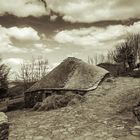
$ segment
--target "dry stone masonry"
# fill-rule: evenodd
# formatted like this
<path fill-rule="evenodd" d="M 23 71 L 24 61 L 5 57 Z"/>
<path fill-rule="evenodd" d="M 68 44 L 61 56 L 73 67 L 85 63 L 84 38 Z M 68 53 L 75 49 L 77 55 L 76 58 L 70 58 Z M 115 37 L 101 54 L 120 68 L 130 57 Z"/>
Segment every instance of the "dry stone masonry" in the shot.
<path fill-rule="evenodd" d="M 7 117 L 4 113 L 0 112 L 0 140 L 8 140 L 9 128 L 8 118 Z"/>

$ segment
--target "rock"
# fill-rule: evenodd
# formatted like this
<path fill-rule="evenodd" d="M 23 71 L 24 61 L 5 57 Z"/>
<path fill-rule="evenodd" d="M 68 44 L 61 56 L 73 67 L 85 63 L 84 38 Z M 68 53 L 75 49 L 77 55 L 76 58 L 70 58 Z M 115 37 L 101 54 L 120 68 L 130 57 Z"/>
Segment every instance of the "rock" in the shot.
<path fill-rule="evenodd" d="M 35 135 L 34 140 L 44 140 L 43 136 L 36 136 Z"/>
<path fill-rule="evenodd" d="M 112 137 L 110 138 L 106 139 L 108 140 L 116 140 L 116 138 Z"/>
<path fill-rule="evenodd" d="M 134 126 L 134 129 L 140 129 L 140 125 L 138 126 Z"/>
<path fill-rule="evenodd" d="M 9 132 L 9 126 L 8 119 L 6 115 L 4 113 L 0 112 L 0 140 L 8 140 Z"/>
<path fill-rule="evenodd" d="M 134 136 L 140 136 L 140 130 L 135 129 L 131 131 L 131 134 Z"/>
<path fill-rule="evenodd" d="M 7 116 L 2 112 L 0 112 L 0 123 L 6 123 L 8 120 Z"/>
<path fill-rule="evenodd" d="M 120 130 L 124 129 L 124 126 L 120 126 L 120 127 L 115 128 L 119 130 Z"/>
<path fill-rule="evenodd" d="M 139 137 L 131 136 L 133 135 L 129 135 L 125 137 L 122 137 L 118 140 L 139 140 L 140 138 Z"/>
<path fill-rule="evenodd" d="M 112 77 L 108 77 L 110 78 L 105 79 L 105 82 L 109 82 L 110 83 L 114 82 L 114 79 Z"/>
<path fill-rule="evenodd" d="M 108 133 L 106 132 L 99 132 L 101 133 L 96 133 L 94 136 L 101 138 L 102 138 L 108 135 Z"/>

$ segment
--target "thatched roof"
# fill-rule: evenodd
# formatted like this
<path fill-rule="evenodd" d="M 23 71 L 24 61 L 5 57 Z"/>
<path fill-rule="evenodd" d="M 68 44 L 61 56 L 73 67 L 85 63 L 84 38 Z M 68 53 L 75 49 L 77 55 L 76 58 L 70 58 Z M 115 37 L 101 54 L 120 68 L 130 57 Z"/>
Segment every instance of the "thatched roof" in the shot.
<path fill-rule="evenodd" d="M 64 89 L 81 90 L 92 89 L 93 87 L 98 85 L 99 83 L 108 72 L 104 69 L 97 66 L 94 66 L 82 61 L 82 60 L 76 58 L 70 57 L 66 59 L 63 62 L 55 68 L 47 75 L 43 79 L 36 83 L 30 88 L 26 92 L 38 91 L 44 89 Z"/>

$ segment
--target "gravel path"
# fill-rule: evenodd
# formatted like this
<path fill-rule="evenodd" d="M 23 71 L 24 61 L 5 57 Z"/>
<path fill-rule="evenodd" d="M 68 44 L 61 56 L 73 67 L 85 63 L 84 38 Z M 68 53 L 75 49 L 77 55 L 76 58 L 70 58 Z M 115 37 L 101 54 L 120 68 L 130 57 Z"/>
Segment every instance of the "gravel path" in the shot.
<path fill-rule="evenodd" d="M 134 117 L 131 111 L 132 106 L 136 104 L 140 99 L 140 79 L 126 78 L 118 78 L 113 80 L 113 82 L 104 82 L 99 86 L 97 90 L 90 92 L 86 94 L 86 102 L 84 103 L 69 107 L 62 108 L 60 109 L 47 112 L 34 112 L 29 110 L 15 111 L 7 113 L 11 124 L 10 131 L 9 140 L 140 140 L 140 126 L 137 121 Z"/>

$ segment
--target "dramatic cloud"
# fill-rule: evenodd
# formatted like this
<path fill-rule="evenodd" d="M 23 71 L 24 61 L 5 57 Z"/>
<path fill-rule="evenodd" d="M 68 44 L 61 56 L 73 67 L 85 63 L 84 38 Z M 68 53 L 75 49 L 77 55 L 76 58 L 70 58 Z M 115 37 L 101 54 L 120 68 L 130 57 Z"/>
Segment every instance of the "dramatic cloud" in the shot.
<path fill-rule="evenodd" d="M 0 27 L 0 53 L 6 53 L 7 51 L 14 52 L 18 52 L 23 50 L 20 50 L 20 49 L 13 46 L 7 31 L 9 31 L 7 29 L 1 26 Z"/>
<path fill-rule="evenodd" d="M 63 18 L 65 20 L 73 22 L 92 22 L 104 20 L 121 19 L 126 19 L 132 17 L 140 17 L 140 7 L 139 9 L 140 1 L 138 0 L 107 0 L 109 1 L 103 0 L 68 0 L 70 1 L 62 0 L 48 0 L 49 6 L 50 7 L 55 11 L 64 15 Z"/>
<path fill-rule="evenodd" d="M 25 41 L 33 41 L 40 40 L 40 38 L 37 31 L 36 32 L 33 28 L 29 27 L 20 28 L 14 27 L 12 27 L 8 29 L 7 32 L 10 37 L 18 40 Z"/>
<path fill-rule="evenodd" d="M 4 62 L 5 63 L 12 69 L 11 72 L 12 77 L 14 76 L 15 72 L 19 71 L 20 65 L 23 61 L 31 60 L 32 57 L 45 56 L 47 56 L 47 54 L 53 52 L 53 51 L 52 47 L 48 47 L 47 42 L 47 37 L 43 34 L 39 34 L 37 31 L 30 27 L 26 27 L 22 28 L 16 27 L 7 28 L 0 25 L 0 57 L 2 57 Z M 51 57 L 51 54 L 50 55 Z"/>
<path fill-rule="evenodd" d="M 52 68 L 60 63 L 64 59 L 69 56 L 73 56 L 87 61 L 88 56 L 94 57 L 97 53 L 106 54 L 107 51 L 111 49 L 118 43 L 124 41 L 125 37 L 130 33 L 140 33 L 140 22 L 138 22 L 140 17 L 140 0 L 0 0 L 0 54 L 5 62 L 15 70 L 17 70 L 20 63 L 24 60 L 28 60 L 30 61 L 32 57 L 36 57 L 41 56 L 49 60 L 50 68 Z M 94 25 L 98 25 L 98 28 L 94 26 Z M 130 26 L 123 26 L 125 25 L 132 25 Z M 100 22 L 93 23 L 97 21 Z"/>
<path fill-rule="evenodd" d="M 31 15 L 36 17 L 48 14 L 43 4 L 38 0 L 0 0 L 0 15 L 2 15 L 6 13 L 12 14 L 17 16 L 20 17 L 24 17 L 31 16 Z"/>
<path fill-rule="evenodd" d="M 114 26 L 109 26 L 105 28 L 98 28 L 94 27 L 78 29 L 68 30 L 66 30 L 58 32 L 54 38 L 57 42 L 62 43 L 72 43 L 77 45 L 81 45 L 88 46 L 86 45 L 93 46 L 98 46 L 103 45 L 107 42 L 111 42 L 113 41 L 125 39 L 126 35 L 128 35 L 130 33 L 136 33 L 140 32 L 140 22 L 138 22 L 131 26 L 116 25 Z"/>
<path fill-rule="evenodd" d="M 40 35 L 37 31 L 30 27 L 26 27 L 22 28 L 16 27 L 7 28 L 0 26 L 0 54 L 4 59 L 8 59 L 8 62 L 12 64 L 13 66 L 17 64 L 15 59 L 12 58 L 17 57 L 20 59 L 29 59 L 33 56 L 38 56 L 46 54 L 53 52 L 53 51 L 52 47 L 48 47 L 47 43 L 47 39 L 45 35 L 41 34 Z"/>
<path fill-rule="evenodd" d="M 29 27 L 21 28 L 15 27 L 7 28 L 0 26 L 0 45 L 1 43 L 0 48 L 0 54 L 11 52 L 17 53 L 21 52 L 19 53 L 24 53 L 25 51 L 25 50 L 19 47 L 16 47 L 15 42 L 14 44 L 13 39 L 17 40 L 18 41 L 26 41 L 24 42 L 28 41 L 28 42 L 30 41 L 31 42 L 40 40 L 40 38 L 37 32 L 37 30 L 36 32 L 33 28 Z"/>
<path fill-rule="evenodd" d="M 64 20 L 72 22 L 86 22 L 86 23 L 104 20 L 122 19 L 126 19 L 131 18 L 140 17 L 140 10 L 139 6 L 140 4 L 140 0 L 89 0 L 43 0 L 46 1 L 47 5 L 39 0 L 1 0 L 0 3 L 0 15 L 3 15 L 7 13 L 15 15 L 19 17 L 22 17 L 33 16 L 37 17 L 50 14 L 50 19 L 54 21 L 55 19 L 56 21 L 57 16 L 60 15 L 62 16 Z M 49 10 L 53 11 L 55 12 L 49 12 L 51 11 Z M 54 14 L 57 13 L 59 14 Z"/>

